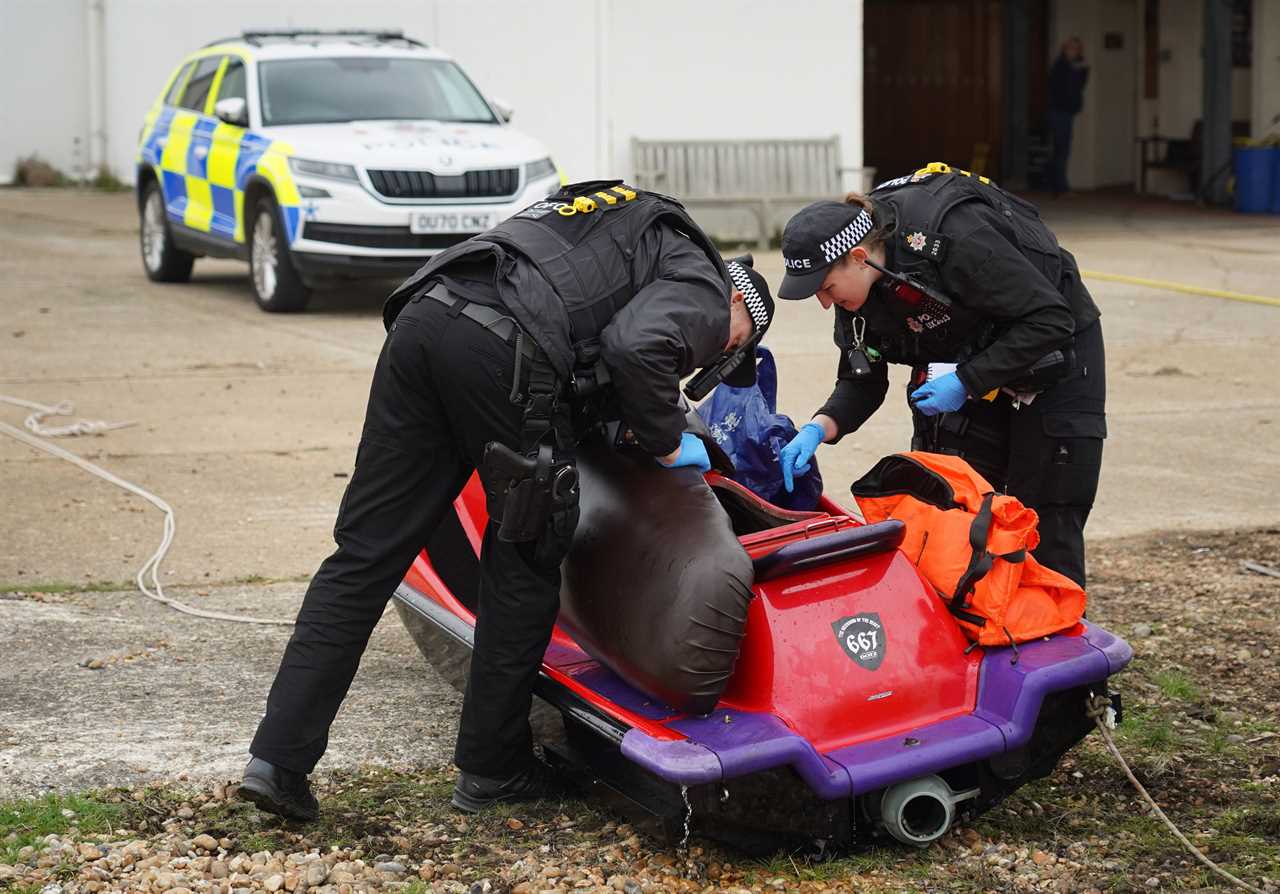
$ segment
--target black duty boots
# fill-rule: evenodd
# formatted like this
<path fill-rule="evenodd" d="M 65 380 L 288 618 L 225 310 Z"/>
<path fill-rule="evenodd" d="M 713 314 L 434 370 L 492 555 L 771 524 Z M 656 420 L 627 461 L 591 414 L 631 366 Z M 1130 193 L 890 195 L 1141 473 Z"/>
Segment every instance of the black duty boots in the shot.
<path fill-rule="evenodd" d="M 317 819 L 319 814 L 319 805 L 310 788 L 306 774 L 281 768 L 254 756 L 247 765 L 238 792 L 240 798 L 254 803 L 259 809 L 287 818 L 308 822 Z"/>
<path fill-rule="evenodd" d="M 546 799 L 560 799 L 568 795 L 569 791 L 553 770 L 541 761 L 535 761 L 529 768 L 506 780 L 496 780 L 461 771 L 451 799 L 452 806 L 466 813 L 477 813 L 499 802 L 518 801 L 534 801 Z"/>

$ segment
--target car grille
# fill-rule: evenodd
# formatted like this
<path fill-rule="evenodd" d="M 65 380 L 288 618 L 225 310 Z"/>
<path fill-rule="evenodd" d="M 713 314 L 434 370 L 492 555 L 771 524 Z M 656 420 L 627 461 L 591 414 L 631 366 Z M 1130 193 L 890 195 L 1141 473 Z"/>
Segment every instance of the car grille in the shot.
<path fill-rule="evenodd" d="M 424 171 L 369 170 L 368 174 L 375 190 L 384 197 L 398 199 L 467 198 L 494 198 L 514 195 L 518 187 L 519 175 L 518 167 L 492 170 L 470 171 L 457 175 L 437 175 Z"/>
<path fill-rule="evenodd" d="M 448 248 L 474 235 L 470 233 L 412 234 L 408 227 L 358 225 L 317 222 L 305 222 L 303 237 L 312 240 L 356 246 L 387 249 L 420 249 L 435 250 Z"/>

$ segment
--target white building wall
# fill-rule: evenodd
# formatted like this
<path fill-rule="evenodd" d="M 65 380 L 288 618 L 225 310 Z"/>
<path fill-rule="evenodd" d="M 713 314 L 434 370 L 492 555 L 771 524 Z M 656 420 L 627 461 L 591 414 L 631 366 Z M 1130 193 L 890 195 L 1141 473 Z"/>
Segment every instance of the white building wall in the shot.
<path fill-rule="evenodd" d="M 0 0 L 0 104 L 6 123 L 0 130 L 0 180 L 9 180 L 13 158 L 36 150 L 64 170 L 78 170 L 88 134 L 88 77 L 85 43 L 89 3 L 104 5 L 106 161 L 114 174 L 131 181 L 139 124 L 172 70 L 185 54 L 210 41 L 254 26 L 397 27 L 456 56 L 484 91 L 516 108 L 513 125 L 546 143 L 570 179 L 630 173 L 631 137 L 799 137 L 840 134 L 847 166 L 857 167 L 862 161 L 861 0 L 811 0 L 785 5 L 762 0 L 653 0 L 642 5 L 622 0 L 366 0 L 356 9 L 346 0 L 165 0 Z"/>
<path fill-rule="evenodd" d="M 62 171 L 79 175 L 87 172 L 88 129 L 85 0 L 0 0 L 0 182 L 10 183 L 17 159 L 36 153 Z"/>
<path fill-rule="evenodd" d="M 1195 121 L 1202 117 L 1203 103 L 1203 3 L 1184 0 L 1162 0 L 1159 12 L 1160 50 L 1158 116 L 1160 134 L 1183 139 L 1190 137 Z"/>
<path fill-rule="evenodd" d="M 1254 0 L 1253 11 L 1254 43 L 1251 76 L 1251 117 L 1253 124 L 1253 137 L 1258 138 L 1273 135 L 1280 137 L 1280 0 Z"/>
<path fill-rule="evenodd" d="M 862 3 L 848 0 L 807 0 L 802 4 L 782 4 L 767 0 L 649 0 L 642 4 L 618 0 L 612 5 L 610 34 L 609 113 L 613 164 L 630 171 L 630 139 L 824 137 L 839 134 L 846 167 L 862 165 Z"/>

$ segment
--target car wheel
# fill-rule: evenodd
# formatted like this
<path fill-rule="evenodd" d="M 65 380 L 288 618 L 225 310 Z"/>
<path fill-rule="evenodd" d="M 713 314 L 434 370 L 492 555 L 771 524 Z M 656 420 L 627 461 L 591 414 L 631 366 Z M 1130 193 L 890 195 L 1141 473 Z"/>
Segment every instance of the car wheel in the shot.
<path fill-rule="evenodd" d="M 251 278 L 257 304 L 262 310 L 270 312 L 291 312 L 303 310 L 310 297 L 310 291 L 302 281 L 293 265 L 278 205 L 271 196 L 263 196 L 254 205 L 251 230 L 249 234 Z"/>
<path fill-rule="evenodd" d="M 140 212 L 140 247 L 144 271 L 150 280 L 158 282 L 184 282 L 190 280 L 195 256 L 176 247 L 166 218 L 164 201 L 160 186 L 157 182 L 153 181 L 145 187 Z"/>

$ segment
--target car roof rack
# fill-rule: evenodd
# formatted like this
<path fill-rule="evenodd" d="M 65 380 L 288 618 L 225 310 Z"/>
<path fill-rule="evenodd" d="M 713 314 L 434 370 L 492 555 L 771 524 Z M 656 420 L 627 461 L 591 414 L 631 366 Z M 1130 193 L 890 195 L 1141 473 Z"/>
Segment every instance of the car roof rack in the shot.
<path fill-rule="evenodd" d="M 208 43 L 204 47 L 210 47 L 229 42 L 242 41 L 254 46 L 261 46 L 268 40 L 304 40 L 310 38 L 364 38 L 379 42 L 400 41 L 407 45 L 426 49 L 429 45 L 405 35 L 402 29 L 396 28 L 372 29 L 327 29 L 305 28 L 256 28 L 243 30 L 239 36 L 223 38 Z"/>

